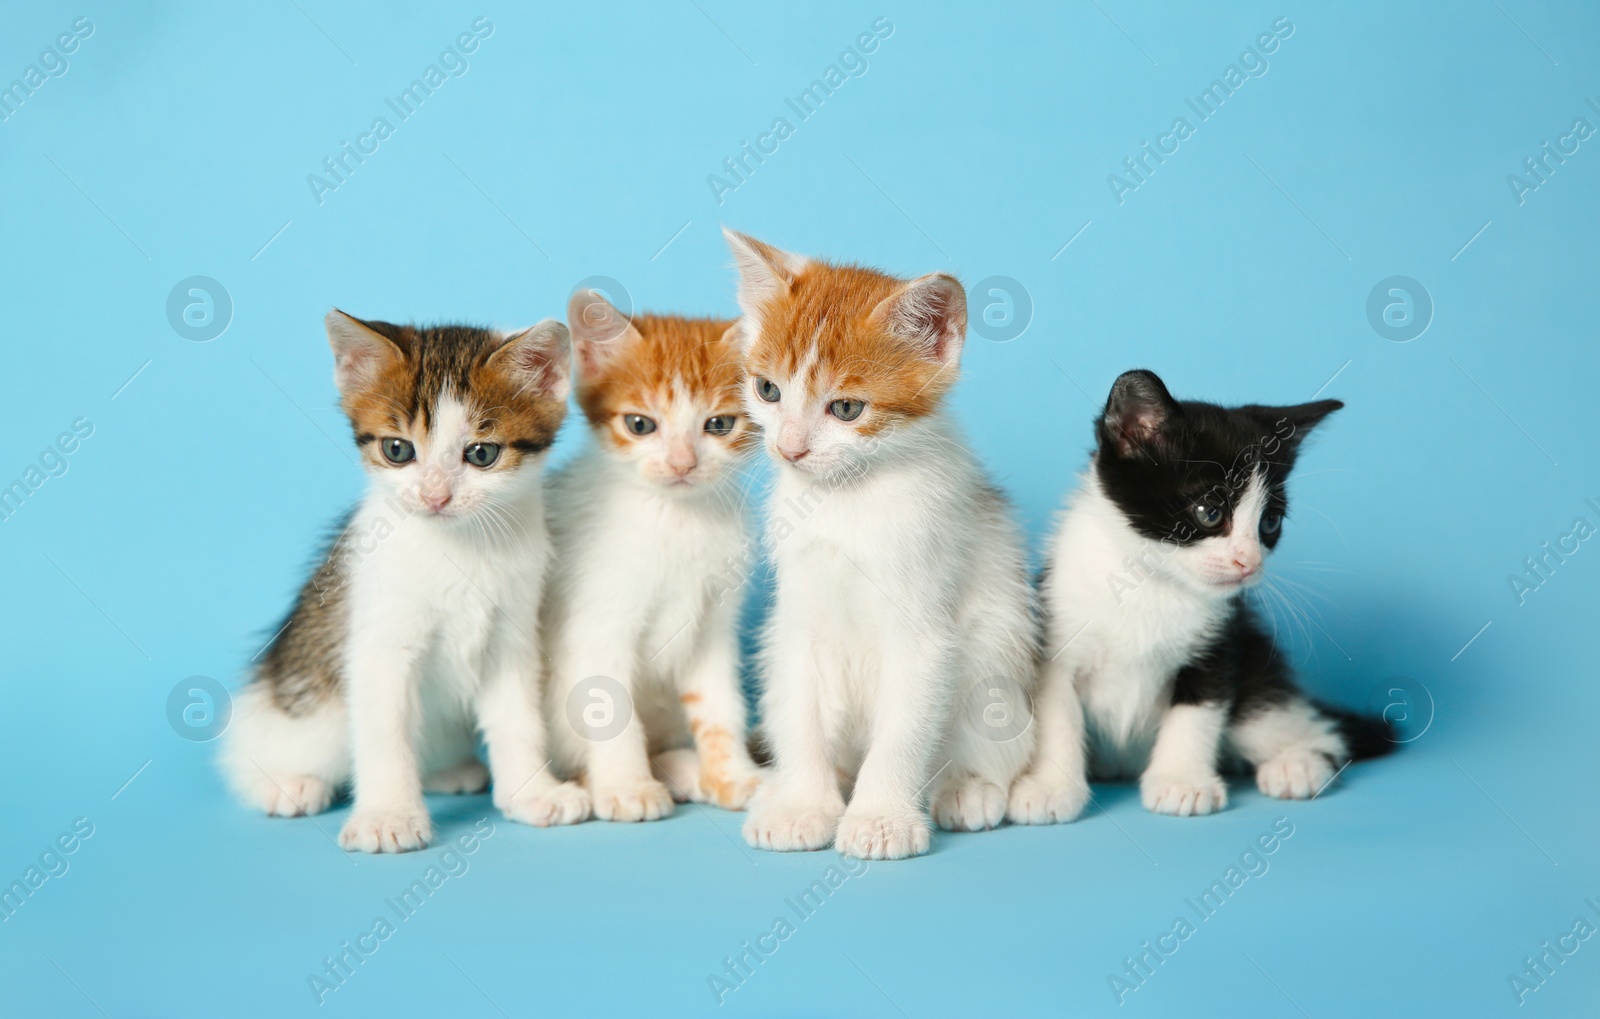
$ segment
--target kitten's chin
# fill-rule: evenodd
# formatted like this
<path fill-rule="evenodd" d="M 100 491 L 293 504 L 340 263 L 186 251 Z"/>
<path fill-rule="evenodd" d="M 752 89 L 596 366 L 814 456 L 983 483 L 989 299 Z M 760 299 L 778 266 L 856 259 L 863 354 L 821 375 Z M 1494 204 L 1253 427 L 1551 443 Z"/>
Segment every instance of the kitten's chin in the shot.
<path fill-rule="evenodd" d="M 664 476 L 641 474 L 639 479 L 648 487 L 668 493 L 675 496 L 685 496 L 703 491 L 715 483 L 717 477 L 712 474 L 697 473 L 687 476 Z"/>
<path fill-rule="evenodd" d="M 1200 578 L 1198 582 L 1209 592 L 1221 597 L 1229 597 L 1257 586 L 1260 582 L 1262 575 L 1259 571 L 1245 577 L 1208 577 Z"/>

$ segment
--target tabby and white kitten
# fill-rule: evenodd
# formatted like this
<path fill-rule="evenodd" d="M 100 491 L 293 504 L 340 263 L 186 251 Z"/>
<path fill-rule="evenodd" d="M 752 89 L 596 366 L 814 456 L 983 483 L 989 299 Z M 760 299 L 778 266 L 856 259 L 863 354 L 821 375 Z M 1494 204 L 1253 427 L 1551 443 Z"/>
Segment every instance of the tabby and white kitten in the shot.
<path fill-rule="evenodd" d="M 589 446 L 549 479 L 547 508 L 558 555 L 543 608 L 542 640 L 552 659 L 547 710 L 558 760 L 566 774 L 583 775 L 599 818 L 620 821 L 656 820 L 672 812 L 674 799 L 691 799 L 741 810 L 758 784 L 760 774 L 746 750 L 746 705 L 739 683 L 738 613 L 750 555 L 737 466 L 757 435 L 739 404 L 742 372 L 735 322 L 642 314 L 630 321 L 592 290 L 574 294 L 568 316 L 577 361 L 576 398 L 592 430 Z"/>
<path fill-rule="evenodd" d="M 1347 761 L 1383 754 L 1393 747 L 1387 723 L 1319 705 L 1296 690 L 1289 666 L 1259 623 L 1243 593 L 1263 579 L 1265 557 L 1280 538 L 1287 507 L 1285 483 L 1309 430 L 1343 404 L 1334 399 L 1283 407 L 1254 405 L 1232 408 L 1173 399 L 1157 375 L 1133 370 L 1118 377 L 1097 427 L 1098 448 L 1080 489 L 1071 499 L 1054 538 L 1041 591 L 1047 616 L 1046 656 L 1034 715 L 1039 726 L 1037 759 L 1012 790 L 1009 815 L 1017 823 L 1071 821 L 1086 798 L 1085 750 L 1096 778 L 1139 778 L 1142 802 L 1150 811 L 1184 816 L 1206 814 L 1226 806 L 1227 790 L 1219 769 L 1233 763 L 1251 767 L 1263 794 L 1301 800 L 1316 795 Z"/>
<path fill-rule="evenodd" d="M 423 791 L 480 792 L 494 778 L 494 804 L 511 819 L 538 825 L 577 820 L 590 811 L 586 791 L 550 776 L 537 694 L 540 657 L 532 633 L 550 549 L 540 485 L 542 464 L 566 411 L 570 349 L 566 327 L 551 319 L 513 335 L 460 326 L 420 328 L 359 320 L 335 310 L 325 320 L 343 402 L 371 485 L 307 583 L 236 704 L 222 759 L 226 779 L 244 802 L 275 815 L 315 814 L 327 808 L 342 788 L 353 783 L 354 808 L 338 839 L 349 850 L 397 852 L 422 848 L 432 837 Z M 487 772 L 475 753 L 475 728 L 482 732 L 490 760 Z"/>
<path fill-rule="evenodd" d="M 947 829 L 982 830 L 1002 822 L 1008 789 L 1031 755 L 1031 730 L 1013 723 L 1035 675 L 1036 627 L 1021 538 L 1001 497 L 940 407 L 956 378 L 966 327 L 966 298 L 958 281 L 940 273 L 905 281 L 867 269 L 816 262 L 725 230 L 739 267 L 746 352 L 745 402 L 780 470 L 768 508 L 768 542 L 776 573 L 775 599 L 763 641 L 762 726 L 775 757 L 774 771 L 752 805 L 743 833 L 750 845 L 769 850 L 816 850 L 832 843 L 845 855 L 891 860 L 924 853 L 931 837 L 922 799 L 930 787 L 933 819 Z"/>

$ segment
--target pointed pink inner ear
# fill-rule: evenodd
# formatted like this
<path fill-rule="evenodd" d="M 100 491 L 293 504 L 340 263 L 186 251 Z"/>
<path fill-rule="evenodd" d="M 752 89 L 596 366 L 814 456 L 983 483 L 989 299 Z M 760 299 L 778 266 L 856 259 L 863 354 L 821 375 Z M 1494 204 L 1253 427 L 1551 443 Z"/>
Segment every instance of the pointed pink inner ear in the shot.
<path fill-rule="evenodd" d="M 635 332 L 629 319 L 611 304 L 595 290 L 576 292 L 568 302 L 568 324 L 583 374 L 596 373 L 617 354 Z"/>
<path fill-rule="evenodd" d="M 330 345 L 335 355 L 335 382 L 342 393 L 372 385 L 385 366 L 404 357 L 403 353 L 396 344 L 360 320 L 335 309 L 326 316 L 325 323 Z"/>
<path fill-rule="evenodd" d="M 954 278 L 940 273 L 915 279 L 879 305 L 873 314 L 882 318 L 889 331 L 922 347 L 926 355 L 942 364 L 951 364 L 958 360 L 963 344 L 966 326 L 966 300 L 964 291 Z"/>
<path fill-rule="evenodd" d="M 567 329 L 558 322 L 548 320 L 512 336 L 491 358 L 491 362 L 502 368 L 523 388 L 556 399 L 565 399 L 569 385 L 569 349 Z"/>
<path fill-rule="evenodd" d="M 810 264 L 810 259 L 774 247 L 756 239 L 724 227 L 724 236 L 734 256 L 739 275 L 738 302 L 747 319 L 752 323 L 758 323 L 763 306 L 769 301 L 788 291 Z"/>
<path fill-rule="evenodd" d="M 1135 446 L 1151 446 L 1157 441 L 1165 416 L 1153 407 L 1141 407 L 1125 413 L 1117 423 L 1118 433 L 1118 443 L 1124 456 L 1131 455 L 1135 450 Z"/>

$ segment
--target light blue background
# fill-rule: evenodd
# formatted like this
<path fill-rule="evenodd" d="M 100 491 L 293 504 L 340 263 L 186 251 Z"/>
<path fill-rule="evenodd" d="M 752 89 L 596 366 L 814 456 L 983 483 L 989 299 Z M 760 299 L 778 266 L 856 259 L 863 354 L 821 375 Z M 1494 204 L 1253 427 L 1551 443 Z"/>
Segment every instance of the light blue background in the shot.
<path fill-rule="evenodd" d="M 971 336 L 953 407 L 1038 540 L 1087 453 L 1090 419 L 1118 371 L 1154 367 L 1179 395 L 1227 402 L 1346 399 L 1302 462 L 1289 530 L 1272 568 L 1306 587 L 1293 653 L 1315 691 L 1379 711 L 1395 687 L 1421 735 L 1388 760 L 1355 766 L 1318 802 L 1280 805 L 1237 783 L 1227 811 L 1201 820 L 1153 817 L 1127 787 L 1097 788 L 1098 808 L 1073 826 L 936 836 L 930 857 L 872 868 L 847 884 L 721 1007 L 726 1014 L 967 1016 L 1120 1013 L 1107 981 L 1281 816 L 1295 834 L 1123 1007 L 1147 1015 L 1593 1015 L 1600 986 L 1600 941 L 1587 941 L 1519 1011 L 1507 978 L 1599 901 L 1595 669 L 1600 547 L 1588 543 L 1520 606 L 1506 577 L 1600 501 L 1594 408 L 1600 139 L 1591 139 L 1519 207 L 1505 178 L 1600 100 L 1600 10 L 1580 3 L 1233 5 L 1230 13 L 1113 1 L 1016 8 L 699 3 L 368 7 L 275 0 L 251 5 L 11 5 L 0 42 L 2 83 L 83 14 L 96 32 L 0 130 L 4 257 L 0 479 L 16 478 L 73 419 L 88 416 L 95 433 L 0 529 L 4 641 L 0 711 L 0 877 L 9 883 L 77 816 L 93 821 L 95 835 L 0 931 L 0 1008 L 19 1016 L 720 1014 L 706 981 L 835 858 L 746 851 L 736 815 L 684 807 L 665 823 L 539 831 L 507 824 L 318 1011 L 305 979 L 438 857 L 351 858 L 331 845 L 344 814 L 267 821 L 227 801 L 212 766 L 215 747 L 179 738 L 164 716 L 168 691 L 192 674 L 236 681 L 287 603 L 323 530 L 361 491 L 319 321 L 330 306 L 395 320 L 461 318 L 511 326 L 558 314 L 579 278 L 608 274 L 649 309 L 733 314 L 733 280 L 719 222 L 796 250 L 916 272 L 1015 277 L 1032 294 L 1034 321 L 1009 344 Z M 496 29 L 453 78 L 319 207 L 304 181 L 480 14 Z M 704 181 L 881 14 L 895 27 L 869 62 L 719 207 Z M 1175 116 L 1280 15 L 1296 29 L 1255 77 L 1119 207 L 1105 178 Z M 169 289 L 195 273 L 221 280 L 235 303 L 230 328 L 209 344 L 180 339 L 164 315 Z M 1391 274 L 1419 279 L 1436 305 L 1430 329 L 1410 343 L 1381 339 L 1366 320 L 1368 290 Z M 494 813 L 486 797 L 431 801 L 443 837 Z"/>

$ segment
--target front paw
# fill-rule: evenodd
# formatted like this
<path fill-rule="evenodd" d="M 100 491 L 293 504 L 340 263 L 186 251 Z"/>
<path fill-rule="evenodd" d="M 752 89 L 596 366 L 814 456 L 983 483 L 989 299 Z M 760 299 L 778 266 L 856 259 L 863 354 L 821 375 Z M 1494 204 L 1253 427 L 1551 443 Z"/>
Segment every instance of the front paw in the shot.
<path fill-rule="evenodd" d="M 945 784 L 932 798 L 930 809 L 934 822 L 943 829 L 955 831 L 982 831 L 997 827 L 1005 817 L 1007 801 L 1006 791 L 996 784 L 975 777 Z"/>
<path fill-rule="evenodd" d="M 256 791 L 259 803 L 268 815 L 286 817 L 309 816 L 324 812 L 331 804 L 335 791 L 334 787 L 320 777 L 311 775 L 293 775 L 274 779 L 265 777 L 265 781 L 259 783 Z"/>
<path fill-rule="evenodd" d="M 926 854 L 930 843 L 930 831 L 927 819 L 919 812 L 876 813 L 848 811 L 841 820 L 834 846 L 840 854 L 871 860 L 891 860 Z"/>
<path fill-rule="evenodd" d="M 505 802 L 497 802 L 497 806 L 508 819 L 537 827 L 574 824 L 589 819 L 593 806 L 589 792 L 576 783 L 565 782 L 540 788 L 521 791 Z"/>
<path fill-rule="evenodd" d="M 761 786 L 764 776 L 763 771 L 752 766 L 747 769 L 704 769 L 699 774 L 698 787 L 706 801 L 727 810 L 743 810 Z"/>
<path fill-rule="evenodd" d="M 1008 816 L 1012 823 L 1034 825 L 1062 823 L 1073 821 L 1080 816 L 1090 796 L 1090 789 L 1087 782 L 1062 776 L 1052 779 L 1047 776 L 1027 774 L 1020 777 L 1013 783 L 1008 802 Z"/>
<path fill-rule="evenodd" d="M 749 845 L 762 850 L 782 852 L 821 850 L 832 843 L 844 806 L 842 802 L 824 807 L 809 806 L 776 798 L 768 798 L 766 791 L 751 806 L 751 810 L 741 832 Z"/>
<path fill-rule="evenodd" d="M 339 845 L 347 851 L 360 851 L 370 853 L 398 853 L 422 849 L 432 841 L 431 821 L 425 809 L 420 807 L 389 810 L 365 810 L 358 807 L 340 831 Z"/>
<path fill-rule="evenodd" d="M 1142 804 L 1152 812 L 1179 816 L 1195 816 L 1207 814 L 1223 809 L 1227 801 L 1227 788 L 1220 776 L 1213 772 L 1196 772 L 1192 773 L 1145 773 L 1140 782 Z"/>
<path fill-rule="evenodd" d="M 1319 753 L 1287 753 L 1262 763 L 1256 771 L 1257 784 L 1262 793 L 1281 799 L 1310 799 L 1331 781 L 1336 772 L 1327 757 Z"/>
<path fill-rule="evenodd" d="M 635 781 L 611 785 L 595 785 L 593 789 L 593 807 L 595 815 L 603 820 L 632 822 L 657 820 L 671 814 L 674 809 L 674 799 L 664 784 L 652 778 L 642 778 Z"/>

